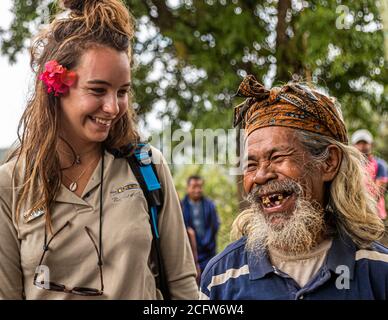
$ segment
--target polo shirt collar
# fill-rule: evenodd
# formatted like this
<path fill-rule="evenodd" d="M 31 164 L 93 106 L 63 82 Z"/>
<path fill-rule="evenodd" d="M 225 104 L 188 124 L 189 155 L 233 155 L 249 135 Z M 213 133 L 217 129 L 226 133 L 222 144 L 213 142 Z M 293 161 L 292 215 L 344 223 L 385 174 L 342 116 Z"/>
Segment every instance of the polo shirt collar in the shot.
<path fill-rule="evenodd" d="M 329 249 L 326 264 L 327 268 L 337 274 L 337 267 L 343 265 L 349 267 L 350 279 L 353 279 L 355 263 L 356 246 L 349 236 L 343 234 L 339 234 L 334 237 L 331 248 Z M 247 252 L 246 251 L 249 270 L 249 279 L 254 280 L 262 278 L 269 273 L 274 272 L 274 269 L 270 261 L 266 251 L 260 251 L 257 255 L 253 255 Z"/>
<path fill-rule="evenodd" d="M 338 233 L 334 238 L 331 248 L 329 250 L 326 264 L 328 269 L 334 272 L 334 273 L 338 273 L 337 269 L 339 265 L 340 266 L 347 266 L 349 269 L 349 276 L 352 280 L 354 275 L 355 261 L 355 257 L 357 248 L 355 244 L 348 235 L 342 233 Z"/>
<path fill-rule="evenodd" d="M 262 278 L 269 273 L 274 271 L 273 267 L 270 261 L 266 252 L 262 250 L 256 255 L 251 254 L 247 252 L 246 251 L 248 264 L 249 272 L 249 278 L 250 280 L 254 280 Z"/>

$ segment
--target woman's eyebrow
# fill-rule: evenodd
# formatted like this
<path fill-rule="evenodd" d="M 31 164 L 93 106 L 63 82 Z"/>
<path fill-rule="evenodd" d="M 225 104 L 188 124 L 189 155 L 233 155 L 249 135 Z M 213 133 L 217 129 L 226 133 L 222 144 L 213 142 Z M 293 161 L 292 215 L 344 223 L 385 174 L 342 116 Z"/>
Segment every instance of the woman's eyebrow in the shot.
<path fill-rule="evenodd" d="M 108 82 L 104 80 L 94 79 L 95 80 L 90 80 L 86 82 L 89 84 L 103 84 L 108 86 L 112 86 L 111 83 Z"/>
<path fill-rule="evenodd" d="M 87 81 L 88 84 L 100 84 L 108 86 L 112 86 L 112 84 L 104 80 L 96 79 L 91 80 Z M 131 86 L 131 83 L 129 82 L 124 84 L 120 87 L 126 87 Z"/>

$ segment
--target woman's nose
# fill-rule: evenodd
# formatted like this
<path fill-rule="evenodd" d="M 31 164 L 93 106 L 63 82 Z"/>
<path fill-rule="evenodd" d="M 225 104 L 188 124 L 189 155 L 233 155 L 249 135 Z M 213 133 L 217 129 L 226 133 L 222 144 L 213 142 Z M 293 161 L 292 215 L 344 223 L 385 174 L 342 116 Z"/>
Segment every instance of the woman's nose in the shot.
<path fill-rule="evenodd" d="M 102 108 L 104 112 L 105 112 L 111 115 L 116 116 L 119 112 L 118 98 L 114 95 L 112 95 L 104 101 L 104 104 Z"/>

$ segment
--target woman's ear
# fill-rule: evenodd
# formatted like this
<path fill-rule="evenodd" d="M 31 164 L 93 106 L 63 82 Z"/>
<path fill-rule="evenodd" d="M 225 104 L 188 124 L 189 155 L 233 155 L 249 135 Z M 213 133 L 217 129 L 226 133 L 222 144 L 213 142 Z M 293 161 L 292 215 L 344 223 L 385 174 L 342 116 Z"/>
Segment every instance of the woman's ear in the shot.
<path fill-rule="evenodd" d="M 342 159 L 342 151 L 338 146 L 334 145 L 329 145 L 327 149 L 328 153 L 328 155 L 327 159 L 323 162 L 322 167 L 322 175 L 323 181 L 328 182 L 332 181 L 336 176 L 340 167 Z"/>

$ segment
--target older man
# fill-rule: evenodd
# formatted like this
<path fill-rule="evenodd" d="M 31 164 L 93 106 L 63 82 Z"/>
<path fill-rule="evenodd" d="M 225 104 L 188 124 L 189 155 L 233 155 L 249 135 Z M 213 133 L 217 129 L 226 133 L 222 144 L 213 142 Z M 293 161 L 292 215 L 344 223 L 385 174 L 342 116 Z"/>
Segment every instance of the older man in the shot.
<path fill-rule="evenodd" d="M 243 236 L 210 261 L 202 275 L 201 296 L 205 299 L 388 299 L 388 250 L 376 242 L 384 233 L 384 226 L 376 214 L 374 200 L 366 188 L 362 164 L 362 156 L 354 147 L 348 146 L 347 134 L 339 106 L 326 96 L 297 83 L 290 83 L 280 88 L 266 89 L 251 76 L 247 76 L 239 87 L 239 94 L 249 98 L 235 109 L 235 124 L 245 129 L 247 150 L 247 158 L 244 168 L 244 187 L 252 208 L 241 213 L 233 224 L 234 233 Z"/>

